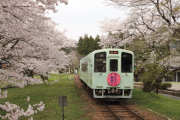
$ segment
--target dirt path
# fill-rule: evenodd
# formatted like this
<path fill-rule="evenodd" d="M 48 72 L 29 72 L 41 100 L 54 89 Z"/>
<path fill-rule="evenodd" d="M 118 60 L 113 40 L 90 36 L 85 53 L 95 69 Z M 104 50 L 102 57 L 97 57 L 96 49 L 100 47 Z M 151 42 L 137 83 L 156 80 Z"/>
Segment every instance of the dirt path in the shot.
<path fill-rule="evenodd" d="M 80 94 L 80 96 L 83 100 L 83 102 L 88 103 L 88 107 L 86 108 L 85 109 L 89 111 L 89 114 L 92 120 L 106 120 L 102 113 L 101 112 L 100 108 L 98 108 L 102 105 L 100 105 L 98 100 L 91 97 L 90 96 L 87 91 L 86 89 L 81 82 L 80 83 L 79 77 L 77 74 L 74 78 L 74 81 L 76 85 L 80 88 L 82 88 L 82 90 Z M 124 102 L 123 103 L 130 108 L 134 109 L 135 112 L 136 110 L 138 114 L 142 116 L 145 116 L 145 119 L 148 120 L 168 120 L 164 118 L 159 117 L 161 116 L 156 115 L 151 112 L 147 110 L 143 110 L 141 109 L 135 104 L 127 100 Z"/>
<path fill-rule="evenodd" d="M 79 76 L 77 75 L 74 77 L 75 83 L 79 88 L 82 88 L 82 90 L 80 94 L 82 96 L 80 96 L 83 100 L 83 102 L 88 103 L 88 107 L 84 109 L 91 111 L 89 112 L 89 116 L 90 115 L 92 120 L 105 120 L 103 115 L 102 115 L 100 111 L 98 111 L 98 107 L 97 102 L 99 102 L 95 100 L 91 97 L 90 96 L 87 91 L 86 89 L 81 82 L 80 83 Z M 92 112 L 95 111 L 97 112 Z"/>

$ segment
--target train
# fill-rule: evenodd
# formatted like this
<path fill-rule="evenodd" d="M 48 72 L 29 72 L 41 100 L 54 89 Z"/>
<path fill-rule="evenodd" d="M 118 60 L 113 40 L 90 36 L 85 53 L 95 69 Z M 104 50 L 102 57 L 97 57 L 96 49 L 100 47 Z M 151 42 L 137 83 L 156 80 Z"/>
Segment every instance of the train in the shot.
<path fill-rule="evenodd" d="M 93 97 L 94 98 L 123 98 L 127 99 L 128 98 L 132 98 L 132 89 L 134 89 L 134 54 L 132 51 L 123 49 L 116 49 L 110 48 L 108 49 L 104 49 L 96 50 L 92 52 L 80 60 L 79 71 L 79 77 L 81 82 L 87 87 L 88 91 L 90 90 Z"/>

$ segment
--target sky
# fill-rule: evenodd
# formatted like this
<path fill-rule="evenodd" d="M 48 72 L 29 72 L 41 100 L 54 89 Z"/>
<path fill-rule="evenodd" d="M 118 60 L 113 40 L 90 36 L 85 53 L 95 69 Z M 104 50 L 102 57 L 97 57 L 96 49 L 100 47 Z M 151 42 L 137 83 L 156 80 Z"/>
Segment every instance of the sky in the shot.
<path fill-rule="evenodd" d="M 105 6 L 107 5 L 103 4 L 104 0 L 68 0 L 68 5 L 62 4 L 62 3 L 57 6 L 58 11 L 57 13 L 49 12 L 49 14 L 47 16 L 52 18 L 52 22 L 53 21 L 60 24 L 55 28 L 62 31 L 65 29 L 67 29 L 66 36 L 69 38 L 76 39 L 74 40 L 78 41 L 80 36 L 84 37 L 84 34 L 88 34 L 89 37 L 91 35 L 94 39 L 98 33 L 98 35 L 101 35 L 102 33 L 99 27 L 101 24 L 97 21 L 101 21 L 104 20 L 104 17 L 109 18 L 116 18 L 121 17 L 121 19 L 125 17 L 124 12 L 119 10 L 120 9 L 115 8 L 112 6 Z"/>

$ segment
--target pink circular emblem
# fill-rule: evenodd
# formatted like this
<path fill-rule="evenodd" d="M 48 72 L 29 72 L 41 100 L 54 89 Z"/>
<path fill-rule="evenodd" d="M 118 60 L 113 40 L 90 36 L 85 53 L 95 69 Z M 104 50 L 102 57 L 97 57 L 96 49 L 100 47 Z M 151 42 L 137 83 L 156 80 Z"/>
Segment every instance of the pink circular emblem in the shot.
<path fill-rule="evenodd" d="M 120 75 L 117 73 L 113 72 L 109 74 L 107 78 L 107 80 L 108 84 L 112 86 L 116 86 L 119 85 L 119 84 L 121 80 Z"/>

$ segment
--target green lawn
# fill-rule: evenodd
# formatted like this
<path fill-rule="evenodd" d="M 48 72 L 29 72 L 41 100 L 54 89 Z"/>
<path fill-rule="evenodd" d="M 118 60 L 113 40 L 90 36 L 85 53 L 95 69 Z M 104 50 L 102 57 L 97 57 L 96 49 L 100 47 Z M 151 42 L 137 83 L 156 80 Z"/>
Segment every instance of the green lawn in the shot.
<path fill-rule="evenodd" d="M 68 101 L 68 107 L 65 107 L 65 120 L 89 120 L 91 116 L 88 116 L 89 112 L 89 111 L 85 109 L 87 106 L 87 104 L 83 102 L 81 98 L 79 98 L 79 91 L 83 88 L 77 88 L 77 87 L 74 83 L 73 79 L 73 75 L 69 75 L 67 79 L 67 75 L 63 74 L 51 74 L 51 76 L 48 81 L 49 84 L 55 80 L 60 79 L 60 81 L 51 85 L 44 83 L 45 84 L 35 85 L 25 86 L 25 88 L 24 89 L 20 88 L 11 88 L 7 89 L 8 91 L 8 97 L 4 99 L 0 99 L 0 104 L 5 104 L 6 101 L 10 101 L 8 102 L 22 106 L 25 102 L 26 104 L 22 107 L 25 111 L 26 110 L 29 104 L 33 105 L 31 104 L 39 103 L 41 100 L 44 104 L 45 102 L 45 107 L 44 111 L 40 112 L 38 110 L 38 113 L 33 115 L 34 120 L 62 120 L 62 110 L 63 109 L 58 106 L 58 96 L 67 95 Z M 137 89 L 133 89 L 133 95 L 131 99 L 128 100 L 132 101 L 144 109 L 145 108 L 149 108 L 172 119 L 173 120 L 180 120 L 180 100 L 174 100 L 152 92 L 153 93 L 145 93 L 140 90 Z M 18 120 L 26 120 L 31 117 L 20 117 L 20 119 Z M 27 104 L 26 101 L 27 96 L 30 96 L 30 100 Z M 0 111 L 0 115 L 4 115 L 5 114 Z M 69 76 L 71 76 L 71 81 L 69 81 Z M 34 76 L 38 78 L 40 76 Z"/>
<path fill-rule="evenodd" d="M 22 107 L 25 111 L 27 109 L 28 105 L 29 104 L 34 105 L 32 104 L 39 103 L 41 100 L 45 105 L 45 109 L 41 112 L 39 112 L 33 115 L 34 120 L 62 120 L 62 107 L 59 107 L 58 102 L 58 96 L 60 96 L 67 95 L 68 101 L 68 107 L 65 107 L 65 120 L 73 120 L 71 119 L 80 120 L 87 120 L 91 118 L 88 115 L 87 117 L 88 111 L 83 110 L 87 105 L 84 103 L 82 101 L 79 97 L 79 92 L 81 88 L 77 88 L 77 87 L 74 83 L 73 76 L 75 75 L 69 75 L 68 77 L 72 76 L 71 77 L 71 81 L 67 80 L 67 76 L 64 74 L 51 74 L 51 77 L 50 77 L 48 82 L 50 83 L 60 78 L 60 81 L 51 85 L 47 85 L 46 83 L 43 84 L 26 86 L 24 89 L 20 88 L 13 88 L 7 89 L 8 91 L 8 97 L 4 99 L 0 99 L 0 104 L 5 104 L 6 101 L 10 101 L 8 102 L 22 106 L 25 102 L 26 104 Z M 27 96 L 30 96 L 30 100 L 27 104 L 25 100 Z M 24 120 L 31 117 L 20 117 L 19 120 Z M 1 116 L 5 114 L 0 111 Z"/>
<path fill-rule="evenodd" d="M 164 82 L 167 83 L 176 84 L 180 84 L 180 82 Z M 139 84 L 143 82 L 136 82 L 134 82 L 138 84 L 139 83 Z M 163 83 L 163 82 L 162 81 L 162 83 Z"/>
<path fill-rule="evenodd" d="M 154 93 L 154 92 L 149 93 L 145 93 L 138 89 L 133 89 L 133 91 L 132 98 L 128 100 L 135 102 L 138 105 L 144 108 L 149 108 L 156 112 L 157 112 L 166 116 L 172 119 L 173 120 L 180 120 L 180 100 L 176 100 L 169 98 L 166 97 L 162 95 Z"/>
<path fill-rule="evenodd" d="M 180 84 L 180 82 L 170 82 L 168 83 L 175 84 Z"/>

